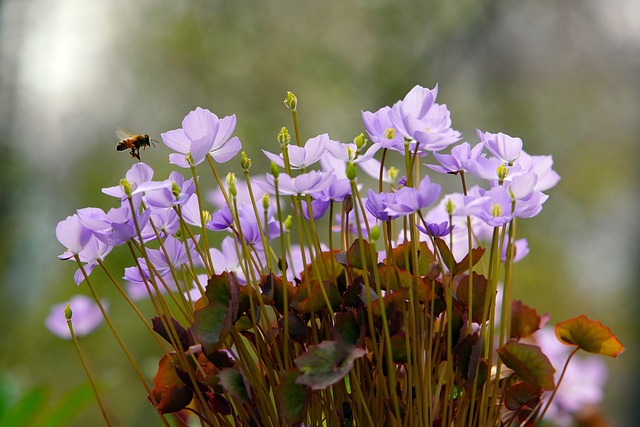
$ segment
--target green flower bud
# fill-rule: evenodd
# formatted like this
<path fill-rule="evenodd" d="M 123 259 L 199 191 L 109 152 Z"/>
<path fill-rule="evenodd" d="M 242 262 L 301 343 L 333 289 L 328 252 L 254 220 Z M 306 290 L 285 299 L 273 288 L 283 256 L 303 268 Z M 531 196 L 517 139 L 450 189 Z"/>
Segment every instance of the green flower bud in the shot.
<path fill-rule="evenodd" d="M 71 320 L 72 316 L 72 311 L 70 305 L 71 304 L 67 304 L 64 310 L 64 313 L 66 320 Z"/>
<path fill-rule="evenodd" d="M 246 152 L 242 151 L 241 156 L 240 164 L 244 171 L 248 171 L 248 170 L 251 166 L 252 162 L 250 158 L 246 155 Z"/>
<path fill-rule="evenodd" d="M 278 166 L 274 163 L 272 161 L 270 168 L 270 172 L 273 176 L 273 177 L 277 179 L 279 175 L 280 171 Z"/>
<path fill-rule="evenodd" d="M 356 146 L 358 149 L 359 150 L 366 145 L 367 141 L 363 133 L 360 133 L 355 139 L 354 137 L 354 142 Z"/>
<path fill-rule="evenodd" d="M 237 196 L 237 192 L 236 185 L 237 179 L 234 173 L 228 173 L 226 179 L 226 180 L 229 190 L 230 195 L 235 198 Z"/>
<path fill-rule="evenodd" d="M 288 215 L 283 224 L 285 229 L 287 232 L 290 231 L 293 225 L 293 220 L 291 215 Z"/>
<path fill-rule="evenodd" d="M 455 210 L 455 206 L 453 203 L 452 199 L 448 199 L 445 205 L 445 208 L 448 215 L 451 216 Z"/>
<path fill-rule="evenodd" d="M 270 195 L 266 193 L 262 195 L 262 205 L 264 210 L 266 211 L 269 209 L 270 205 Z"/>
<path fill-rule="evenodd" d="M 291 137 L 286 127 L 283 127 L 278 134 L 277 139 L 281 147 L 289 144 L 291 140 Z"/>
<path fill-rule="evenodd" d="M 297 105 L 297 98 L 292 92 L 288 91 L 286 97 L 284 101 L 285 105 L 292 111 L 296 111 Z"/>
<path fill-rule="evenodd" d="M 350 180 L 355 180 L 356 176 L 357 176 L 357 171 L 355 165 L 351 162 L 349 162 L 346 169 L 346 177 Z"/>
<path fill-rule="evenodd" d="M 370 237 L 371 242 L 373 242 L 377 241 L 380 237 L 381 233 L 380 228 L 378 225 L 375 225 L 375 226 L 371 228 Z"/>
<path fill-rule="evenodd" d="M 201 215 L 203 219 L 205 224 L 207 224 L 210 220 L 211 222 L 212 217 L 211 213 L 207 210 L 203 210 L 201 213 Z"/>

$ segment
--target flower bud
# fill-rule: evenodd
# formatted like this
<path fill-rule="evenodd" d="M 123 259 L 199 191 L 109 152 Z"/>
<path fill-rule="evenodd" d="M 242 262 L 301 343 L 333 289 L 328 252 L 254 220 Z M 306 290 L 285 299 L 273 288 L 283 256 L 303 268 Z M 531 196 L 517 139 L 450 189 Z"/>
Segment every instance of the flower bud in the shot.
<path fill-rule="evenodd" d="M 241 156 L 241 161 L 240 159 L 241 167 L 242 167 L 244 171 L 248 171 L 251 166 L 252 162 L 250 158 L 246 155 L 246 152 L 242 151 Z"/>
<path fill-rule="evenodd" d="M 404 176 L 400 178 L 398 182 L 398 187 L 401 187 L 399 188 L 406 186 L 407 180 L 406 176 Z"/>
<path fill-rule="evenodd" d="M 291 137 L 286 127 L 283 127 L 278 134 L 277 139 L 281 147 L 282 146 L 287 145 L 291 142 Z"/>
<path fill-rule="evenodd" d="M 380 232 L 380 228 L 377 224 L 371 228 L 370 237 L 371 242 L 373 242 L 377 241 L 380 237 L 381 231 Z"/>
<path fill-rule="evenodd" d="M 352 195 L 348 194 L 348 196 L 347 194 L 343 200 L 342 205 L 342 207 L 343 211 L 348 214 L 348 213 L 352 211 L 353 207 L 353 200 Z"/>
<path fill-rule="evenodd" d="M 270 196 L 268 193 L 264 193 L 262 197 L 262 205 L 264 210 L 267 212 L 270 206 Z"/>
<path fill-rule="evenodd" d="M 357 173 L 355 165 L 351 162 L 349 162 L 346 169 L 346 177 L 350 180 L 355 180 Z"/>
<path fill-rule="evenodd" d="M 66 320 L 71 320 L 72 316 L 72 311 L 70 305 L 71 304 L 67 304 L 64 310 L 64 313 Z"/>
<path fill-rule="evenodd" d="M 235 198 L 237 195 L 237 190 L 236 185 L 237 179 L 234 173 L 228 173 L 226 179 L 226 180 L 229 190 L 230 195 Z"/>
<path fill-rule="evenodd" d="M 356 137 L 354 138 L 354 142 L 358 150 L 359 150 L 366 145 L 367 140 L 362 132 Z"/>
<path fill-rule="evenodd" d="M 270 168 L 270 172 L 273 176 L 273 177 L 277 179 L 279 175 L 280 171 L 278 167 L 275 163 L 272 162 Z"/>
<path fill-rule="evenodd" d="M 297 98 L 292 92 L 288 91 L 286 97 L 284 101 L 285 105 L 292 111 L 296 111 L 297 105 Z"/>
<path fill-rule="evenodd" d="M 453 203 L 452 199 L 448 199 L 445 205 L 445 207 L 446 211 L 449 216 L 452 216 L 455 210 L 455 206 Z"/>
<path fill-rule="evenodd" d="M 289 232 L 291 229 L 293 224 L 293 220 L 291 215 L 288 215 L 283 224 L 286 231 Z"/>

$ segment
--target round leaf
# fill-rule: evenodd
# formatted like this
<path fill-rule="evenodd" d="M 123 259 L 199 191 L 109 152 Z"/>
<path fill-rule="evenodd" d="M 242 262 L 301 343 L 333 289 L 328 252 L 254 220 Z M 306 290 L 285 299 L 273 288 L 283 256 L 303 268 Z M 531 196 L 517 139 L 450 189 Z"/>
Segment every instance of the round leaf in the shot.
<path fill-rule="evenodd" d="M 555 326 L 556 337 L 563 343 L 576 346 L 587 352 L 610 356 L 615 358 L 624 351 L 624 347 L 612 333 L 608 327 L 604 326 L 601 322 L 588 319 L 584 314 L 579 316 L 559 323 Z"/>

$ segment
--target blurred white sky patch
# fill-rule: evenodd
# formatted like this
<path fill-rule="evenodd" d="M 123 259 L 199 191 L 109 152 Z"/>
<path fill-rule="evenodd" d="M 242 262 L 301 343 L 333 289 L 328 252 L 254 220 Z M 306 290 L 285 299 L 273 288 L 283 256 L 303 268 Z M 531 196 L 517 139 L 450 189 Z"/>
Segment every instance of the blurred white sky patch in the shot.
<path fill-rule="evenodd" d="M 604 26 L 609 32 L 611 36 L 619 42 L 636 44 L 640 43 L 640 1 L 636 0 L 595 0 L 593 4 L 597 14 L 603 20 Z"/>

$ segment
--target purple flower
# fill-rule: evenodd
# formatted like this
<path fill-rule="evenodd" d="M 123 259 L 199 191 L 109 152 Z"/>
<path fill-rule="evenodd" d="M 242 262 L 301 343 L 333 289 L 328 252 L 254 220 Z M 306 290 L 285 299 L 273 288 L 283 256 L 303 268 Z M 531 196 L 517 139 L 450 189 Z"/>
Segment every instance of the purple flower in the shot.
<path fill-rule="evenodd" d="M 144 163 L 139 162 L 133 165 L 127 172 L 125 176 L 125 179 L 128 185 L 130 185 L 132 192 L 131 191 L 132 196 L 141 193 L 169 186 L 171 183 L 151 181 L 154 174 L 153 169 Z M 118 198 L 122 200 L 128 197 L 121 185 L 111 187 L 103 188 L 102 193 Z M 140 196 L 134 197 L 134 205 L 139 206 Z"/>
<path fill-rule="evenodd" d="M 191 196 L 195 191 L 195 184 L 192 177 L 185 181 L 184 177 L 177 171 L 173 171 L 167 180 L 163 182 L 163 185 L 153 190 L 147 190 L 144 199 L 145 203 L 150 207 L 156 209 L 171 209 L 172 207 L 186 203 Z"/>
<path fill-rule="evenodd" d="M 177 153 L 170 154 L 170 163 L 175 164 L 180 167 L 188 168 L 192 165 L 197 165 L 203 162 L 207 154 L 211 155 L 214 160 L 219 163 L 224 163 L 236 155 L 242 147 L 239 139 L 231 136 L 235 129 L 236 123 L 235 115 L 225 117 L 221 119 L 209 110 L 198 107 L 187 115 L 182 122 L 182 128 L 166 132 L 161 135 L 164 143 Z"/>
<path fill-rule="evenodd" d="M 552 168 L 553 164 L 553 160 L 552 156 L 533 156 L 523 151 L 522 151 L 517 161 L 517 164 L 521 169 L 523 173 L 532 172 L 537 176 L 537 181 L 534 189 L 538 191 L 545 191 L 555 186 L 560 181 L 560 176 Z"/>
<path fill-rule="evenodd" d="M 386 192 L 377 193 L 373 192 L 370 188 L 367 193 L 367 198 L 364 202 L 365 208 L 376 218 L 381 221 L 388 221 L 399 217 L 402 214 L 395 214 L 387 210 L 388 206 L 392 205 L 395 200 L 395 193 L 384 193 Z"/>
<path fill-rule="evenodd" d="M 59 222 L 56 228 L 56 236 L 58 240 L 68 251 L 63 254 L 58 257 L 66 260 L 72 254 L 76 254 L 80 253 L 88 242 L 92 235 L 91 231 L 83 226 L 77 214 L 71 215 L 64 220 Z"/>
<path fill-rule="evenodd" d="M 287 195 L 310 194 L 319 192 L 330 186 L 335 179 L 335 175 L 316 171 L 312 171 L 293 178 L 285 174 L 280 174 L 278 178 L 278 189 L 280 195 Z M 266 192 L 270 194 L 275 194 L 275 183 L 273 175 L 265 175 L 265 181 L 256 181 L 257 185 L 261 187 Z"/>
<path fill-rule="evenodd" d="M 497 186 L 488 191 L 482 191 L 477 195 L 470 195 L 465 198 L 465 205 L 456 210 L 455 215 L 472 216 L 478 217 L 491 227 L 497 227 L 508 223 L 514 216 L 512 208 L 512 200 L 508 191 L 503 186 Z"/>
<path fill-rule="evenodd" d="M 225 230 L 230 227 L 233 223 L 233 216 L 228 206 L 224 206 L 222 209 L 213 214 L 210 221 L 206 224 L 206 228 L 213 231 L 220 231 Z"/>
<path fill-rule="evenodd" d="M 515 248 L 515 252 L 513 262 L 517 262 L 523 259 L 529 253 L 529 249 L 528 242 L 526 238 L 515 240 L 514 244 Z M 501 258 L 501 262 L 505 263 L 507 259 L 507 244 L 506 237 L 504 242 L 503 247 Z"/>
<path fill-rule="evenodd" d="M 168 210 L 156 210 L 152 211 L 149 221 L 145 227 L 141 230 L 142 240 L 145 242 L 157 239 L 156 232 L 160 235 L 161 238 L 165 238 L 169 235 L 173 235 L 178 229 L 180 225 L 179 218 L 175 210 L 170 209 Z"/>
<path fill-rule="evenodd" d="M 198 199 L 197 194 L 194 193 L 180 209 L 183 220 L 188 224 L 197 227 L 202 227 L 201 218 L 202 214 L 199 207 Z"/>
<path fill-rule="evenodd" d="M 98 208 L 85 208 L 77 211 L 78 215 L 83 226 L 91 230 L 96 237 L 102 241 L 112 246 L 117 246 L 136 236 L 137 232 L 130 208 L 126 200 L 120 208 L 113 208 L 107 213 Z M 135 216 L 140 228 L 144 228 L 147 223 L 151 213 L 148 209 L 141 214 Z"/>
<path fill-rule="evenodd" d="M 314 220 L 319 220 L 325 214 L 329 207 L 331 203 L 331 199 L 316 199 L 311 201 L 310 205 Z M 308 204 L 303 200 L 301 205 L 303 217 L 307 220 L 311 219 L 310 218 Z"/>
<path fill-rule="evenodd" d="M 415 225 L 423 234 L 427 234 L 434 237 L 441 237 L 446 236 L 451 233 L 451 232 L 455 227 L 454 225 L 450 225 L 448 221 L 446 221 L 439 223 L 427 223 L 427 229 L 419 225 Z"/>
<path fill-rule="evenodd" d="M 97 328 L 103 322 L 103 316 L 97 304 L 90 298 L 83 295 L 76 295 L 67 302 L 53 305 L 45 321 L 46 327 L 55 335 L 64 339 L 71 339 L 71 335 L 67 323 L 65 312 L 67 304 L 70 306 L 72 313 L 72 323 L 74 332 L 78 337 L 87 335 Z M 107 304 L 103 301 L 103 306 L 107 309 Z"/>
<path fill-rule="evenodd" d="M 362 118 L 367 132 L 374 143 L 380 143 L 383 148 L 392 149 L 396 151 L 404 152 L 404 139 L 402 134 L 397 131 L 390 118 L 391 108 L 386 106 L 373 113 L 366 111 L 362 111 Z"/>
<path fill-rule="evenodd" d="M 519 138 L 512 137 L 503 133 L 494 134 L 487 132 L 483 132 L 478 129 L 476 131 L 478 137 L 491 154 L 502 161 L 511 165 L 517 160 L 521 153 L 523 144 L 521 139 Z"/>
<path fill-rule="evenodd" d="M 82 269 L 79 268 L 74 274 L 74 282 L 78 285 L 85 280 L 85 275 L 89 276 L 98 262 L 104 260 L 114 247 L 100 240 L 93 235 L 83 249 L 78 255 L 80 260 L 84 264 Z"/>
<path fill-rule="evenodd" d="M 330 139 L 326 133 L 310 139 L 305 143 L 304 147 L 299 147 L 295 145 L 288 145 L 287 147 L 289 162 L 291 168 L 298 169 L 306 168 L 315 163 L 322 157 L 325 152 L 325 143 Z M 269 160 L 278 166 L 283 168 L 285 167 L 283 155 L 282 153 L 278 155 L 264 150 L 262 150 Z"/>
<path fill-rule="evenodd" d="M 478 144 L 472 149 L 467 141 L 452 148 L 450 155 L 442 154 L 436 152 L 432 153 L 440 165 L 433 165 L 427 164 L 426 166 L 437 172 L 442 173 L 456 174 L 464 170 L 468 170 L 467 165 L 476 161 L 476 160 L 481 154 L 483 148 L 483 144 Z"/>
<path fill-rule="evenodd" d="M 459 140 L 461 134 L 451 128 L 450 113 L 445 105 L 435 104 L 438 90 L 437 86 L 433 89 L 427 89 L 416 85 L 405 97 L 404 99 L 393 106 L 390 116 L 393 125 L 402 133 L 405 138 L 417 141 L 421 150 L 438 151 Z"/>
<path fill-rule="evenodd" d="M 375 143 L 370 146 L 364 154 L 358 152 L 356 144 L 352 143 L 342 143 L 337 141 L 329 140 L 325 144 L 327 151 L 334 157 L 345 162 L 350 162 L 356 164 L 368 161 L 373 157 L 378 150 L 382 147 L 380 143 Z"/>
<path fill-rule="evenodd" d="M 428 175 L 422 179 L 418 188 L 404 187 L 397 191 L 394 198 L 393 203 L 388 203 L 385 212 L 394 215 L 407 215 L 425 208 L 434 202 L 439 195 L 441 190 L 441 185 L 431 183 Z"/>

